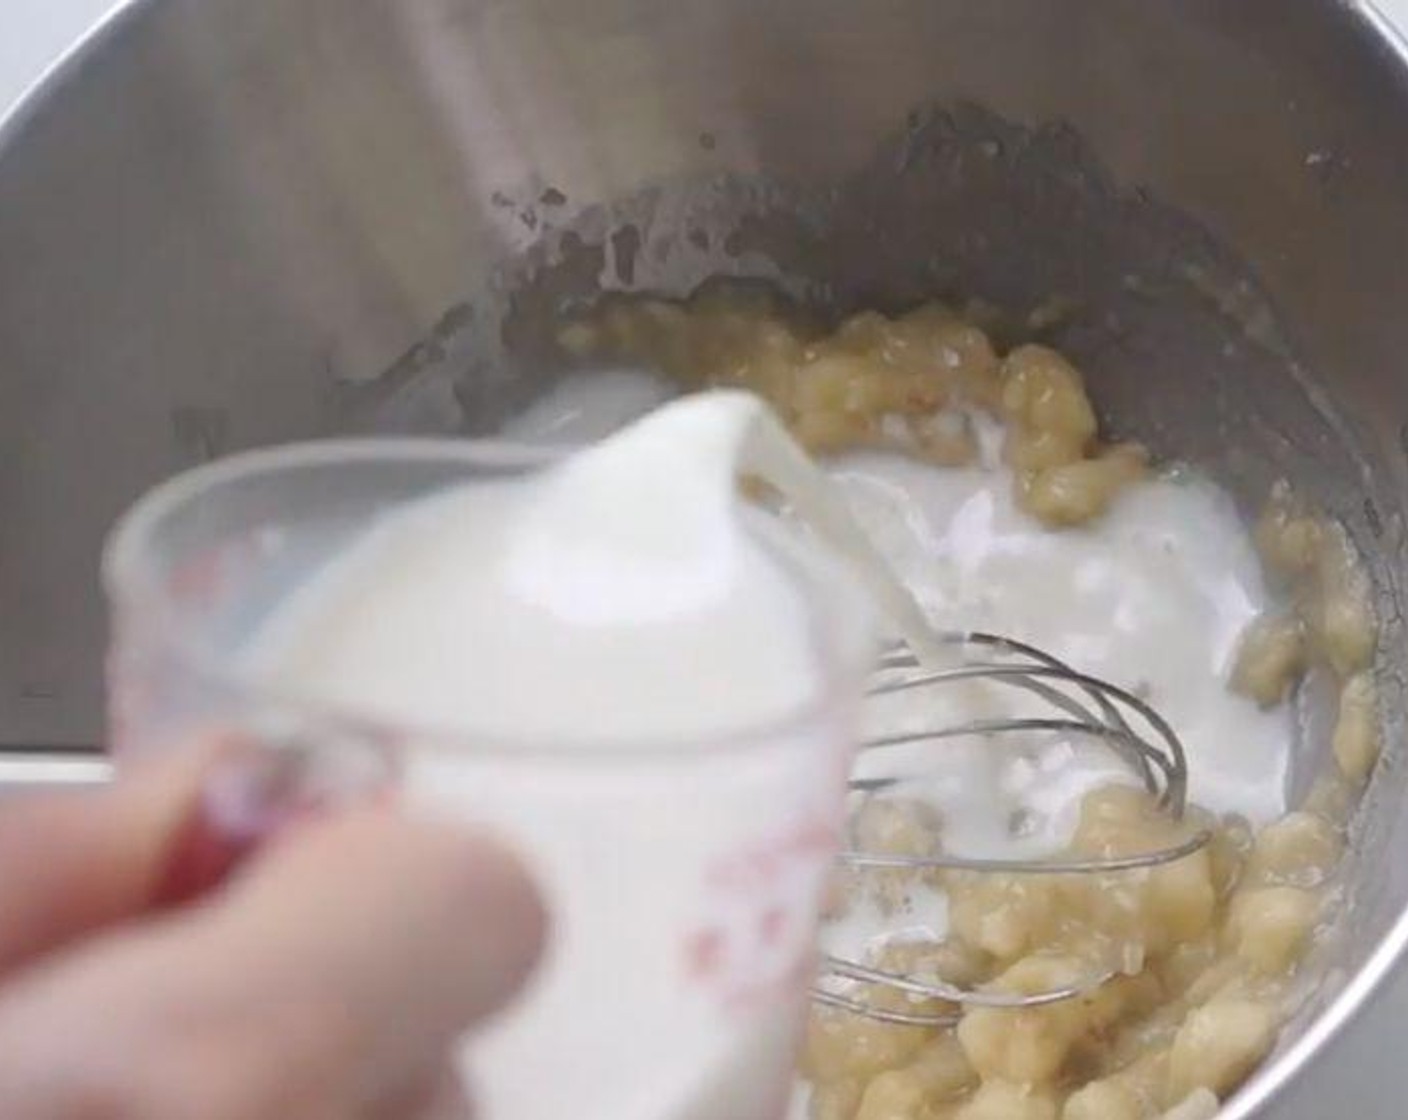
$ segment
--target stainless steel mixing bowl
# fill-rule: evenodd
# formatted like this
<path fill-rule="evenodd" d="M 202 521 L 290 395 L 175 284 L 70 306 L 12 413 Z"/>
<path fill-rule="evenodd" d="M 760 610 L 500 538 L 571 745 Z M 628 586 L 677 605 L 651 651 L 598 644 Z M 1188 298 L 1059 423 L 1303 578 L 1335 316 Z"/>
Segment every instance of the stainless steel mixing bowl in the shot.
<path fill-rule="evenodd" d="M 467 432 L 491 426 L 556 368 L 544 324 L 603 287 L 685 290 L 715 272 L 768 279 L 825 308 L 898 304 L 952 291 L 980 295 L 1017 317 L 1054 299 L 1064 313 L 1045 329 L 1086 364 L 1114 425 L 1214 471 L 1252 508 L 1272 478 L 1285 473 L 1343 517 L 1372 564 L 1385 621 L 1382 673 L 1390 746 L 1359 821 L 1350 900 L 1324 1004 L 1223 1115 L 1244 1118 L 1265 1107 L 1377 985 L 1408 937 L 1408 808 L 1401 728 L 1403 522 L 1408 440 L 1408 84 L 1405 50 L 1370 4 L 1328 0 L 870 0 L 708 0 L 158 0 L 122 9 L 0 132 L 0 743 L 38 747 L 99 742 L 101 615 L 94 565 L 104 526 L 142 488 L 177 469 L 237 447 L 354 429 Z M 1318 762 L 1312 732 L 1296 768 L 1301 783 Z"/>

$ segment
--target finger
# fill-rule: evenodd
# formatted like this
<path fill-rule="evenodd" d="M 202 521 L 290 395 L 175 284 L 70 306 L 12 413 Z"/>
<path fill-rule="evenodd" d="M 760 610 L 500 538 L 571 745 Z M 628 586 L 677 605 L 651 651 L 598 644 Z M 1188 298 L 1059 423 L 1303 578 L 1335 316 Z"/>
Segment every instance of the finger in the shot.
<path fill-rule="evenodd" d="M 184 750 L 153 765 L 130 769 L 109 788 L 58 797 L 34 798 L 0 804 L 0 958 L 0 975 L 105 926 L 190 901 L 219 885 L 228 873 L 291 820 L 379 799 L 394 782 L 394 761 L 371 749 L 305 747 L 269 749 L 243 736 L 223 732 L 195 740 Z"/>
<path fill-rule="evenodd" d="M 445 825 L 409 822 L 387 813 L 363 811 L 317 824 L 279 844 L 232 885 L 211 928 L 209 956 L 221 960 L 239 952 L 239 967 L 225 985 L 242 996 L 301 1004 L 325 1020 L 310 1045 L 329 1054 L 310 1057 L 348 1065 L 347 1074 L 370 1073 L 372 1096 L 423 1066 L 426 1054 L 439 1054 L 472 1023 L 480 1021 L 505 1004 L 533 969 L 543 945 L 545 919 L 539 899 L 516 858 L 492 840 Z"/>
<path fill-rule="evenodd" d="M 516 861 L 489 841 L 439 826 L 409 823 L 387 814 L 363 811 L 307 826 L 259 855 L 226 890 L 198 909 L 179 912 L 144 931 L 125 931 L 27 974 L 0 996 L 0 1116 L 133 1115 L 149 1120 L 182 1120 L 195 1114 L 210 1120 L 327 1120 L 364 1115 L 402 1092 L 430 1062 L 447 1058 L 460 1033 L 504 1003 L 531 969 L 543 939 L 543 914 Z"/>
<path fill-rule="evenodd" d="M 47 796 L 16 798 L 0 804 L 0 974 L 64 946 L 85 934 L 146 911 L 157 891 L 170 847 L 190 813 L 203 777 L 219 748 L 195 749 L 137 772 L 107 788 Z"/>

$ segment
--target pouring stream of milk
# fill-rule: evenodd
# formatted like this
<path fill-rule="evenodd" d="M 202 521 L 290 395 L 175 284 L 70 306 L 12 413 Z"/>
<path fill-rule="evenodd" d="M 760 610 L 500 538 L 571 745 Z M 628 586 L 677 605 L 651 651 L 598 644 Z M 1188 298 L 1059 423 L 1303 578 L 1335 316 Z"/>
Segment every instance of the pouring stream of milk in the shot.
<path fill-rule="evenodd" d="M 754 476 L 783 495 L 800 521 L 849 564 L 853 575 L 860 581 L 885 620 L 906 641 L 915 657 L 926 666 L 936 667 L 954 659 L 952 649 L 941 644 L 913 595 L 893 572 L 841 498 L 832 479 L 819 468 L 783 428 L 776 415 L 756 400 L 745 395 L 739 406 L 749 418 L 744 420 L 745 436 L 736 459 L 738 475 Z"/>

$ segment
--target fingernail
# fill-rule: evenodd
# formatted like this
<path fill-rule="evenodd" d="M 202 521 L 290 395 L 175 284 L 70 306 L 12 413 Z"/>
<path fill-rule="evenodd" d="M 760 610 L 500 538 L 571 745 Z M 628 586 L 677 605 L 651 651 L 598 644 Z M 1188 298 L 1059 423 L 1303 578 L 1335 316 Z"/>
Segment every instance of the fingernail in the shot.
<path fill-rule="evenodd" d="M 174 841 L 170 861 L 156 893 L 157 906 L 180 905 L 217 887 L 246 859 L 273 838 L 302 821 L 337 810 L 376 803 L 394 794 L 397 774 L 393 753 L 373 742 L 286 740 L 276 746 L 252 741 L 238 744 L 216 763 L 205 780 L 195 806 Z"/>

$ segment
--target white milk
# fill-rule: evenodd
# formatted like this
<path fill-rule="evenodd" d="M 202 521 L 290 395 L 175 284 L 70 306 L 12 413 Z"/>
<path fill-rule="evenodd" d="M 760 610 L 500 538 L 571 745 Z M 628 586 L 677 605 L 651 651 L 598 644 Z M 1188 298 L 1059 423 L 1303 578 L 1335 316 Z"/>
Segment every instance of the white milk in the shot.
<path fill-rule="evenodd" d="M 467 1049 L 484 1120 L 774 1120 L 784 1107 L 816 930 L 821 887 L 837 845 L 860 689 L 872 647 L 866 610 L 850 579 L 738 497 L 739 471 L 766 475 L 825 520 L 845 511 L 756 399 L 721 392 L 684 400 L 539 475 L 455 487 L 387 516 L 280 611 L 247 652 L 248 671 L 290 693 L 403 728 L 410 799 L 496 828 L 525 854 L 545 892 L 554 923 L 549 959 L 522 1005 Z"/>
<path fill-rule="evenodd" d="M 1039 646 L 1083 671 L 1141 695 L 1174 726 L 1189 754 L 1191 800 L 1215 812 L 1241 814 L 1260 826 L 1283 814 L 1292 725 L 1287 710 L 1264 711 L 1226 688 L 1240 634 L 1270 603 L 1255 552 L 1229 498 L 1210 482 L 1195 476 L 1146 480 L 1129 488 L 1108 515 L 1091 527 L 1054 533 L 1039 529 L 1014 505 L 1010 476 L 992 469 L 939 470 L 887 455 L 857 455 L 836 464 L 836 475 L 877 546 L 939 627 L 997 632 Z M 1071 776 L 1055 757 L 1037 757 L 1016 762 L 1001 778 L 1009 808 L 1035 809 L 1042 815 L 1070 795 L 1060 784 Z"/>

